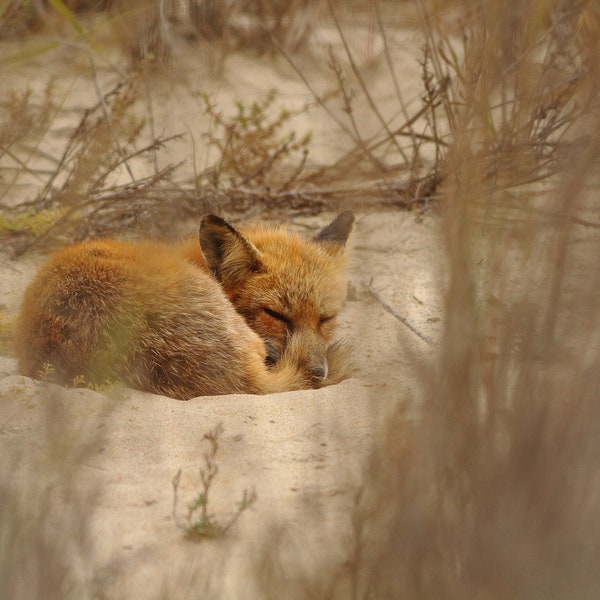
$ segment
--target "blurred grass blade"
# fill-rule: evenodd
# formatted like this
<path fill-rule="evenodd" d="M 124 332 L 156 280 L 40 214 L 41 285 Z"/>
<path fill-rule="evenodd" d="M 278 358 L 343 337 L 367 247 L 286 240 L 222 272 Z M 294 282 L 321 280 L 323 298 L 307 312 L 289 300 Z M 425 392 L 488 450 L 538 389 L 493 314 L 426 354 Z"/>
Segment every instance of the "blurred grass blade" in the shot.
<path fill-rule="evenodd" d="M 2 2 L 0 2 L 0 18 L 4 14 L 6 10 L 9 6 L 11 2 L 11 0 L 5 0 Z"/>
<path fill-rule="evenodd" d="M 0 65 L 5 65 L 19 63 L 36 57 L 56 48 L 62 44 L 58 41 L 52 41 L 54 42 L 49 42 L 42 45 L 31 48 L 21 52 L 16 53 L 4 58 L 0 58 Z"/>
<path fill-rule="evenodd" d="M 86 39 L 93 50 L 100 53 L 100 49 L 96 45 L 90 37 L 88 32 L 70 9 L 66 6 L 62 0 L 49 0 L 49 2 L 54 8 L 75 30 L 80 36 Z"/>
<path fill-rule="evenodd" d="M 116 18 L 122 18 L 131 14 L 131 10 L 124 11 L 113 17 L 103 19 L 88 30 L 85 29 L 72 12 L 64 4 L 61 0 L 50 0 L 50 2 L 57 12 L 67 20 L 75 30 L 78 35 L 73 35 L 60 39 L 47 42 L 35 47 L 26 49 L 5 57 L 0 57 L 0 65 L 4 65 L 13 64 L 29 60 L 64 45 L 71 45 L 76 44 L 78 39 L 82 37 L 86 39 L 90 46 L 98 55 L 102 56 L 102 52 L 92 39 L 90 34 L 94 34 L 100 29 L 111 25 Z M 3 2 L 0 6 L 0 18 L 6 7 Z M 11 0 L 3 0 L 7 5 Z"/>
<path fill-rule="evenodd" d="M 65 18 L 80 35 L 84 37 L 87 36 L 87 32 L 78 20 L 70 9 L 60 0 L 49 0 L 49 2 L 59 14 Z"/>

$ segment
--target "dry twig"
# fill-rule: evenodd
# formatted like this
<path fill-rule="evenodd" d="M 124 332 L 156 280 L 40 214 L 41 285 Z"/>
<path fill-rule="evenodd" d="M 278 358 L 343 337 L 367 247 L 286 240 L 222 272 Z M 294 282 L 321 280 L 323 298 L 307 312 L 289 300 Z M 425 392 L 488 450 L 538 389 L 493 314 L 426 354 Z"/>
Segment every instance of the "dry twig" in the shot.
<path fill-rule="evenodd" d="M 382 298 L 379 293 L 374 290 L 370 283 L 363 283 L 371 296 L 389 313 L 398 320 L 417 336 L 429 345 L 432 346 L 433 342 L 424 334 L 420 331 L 405 318 L 401 315 Z"/>

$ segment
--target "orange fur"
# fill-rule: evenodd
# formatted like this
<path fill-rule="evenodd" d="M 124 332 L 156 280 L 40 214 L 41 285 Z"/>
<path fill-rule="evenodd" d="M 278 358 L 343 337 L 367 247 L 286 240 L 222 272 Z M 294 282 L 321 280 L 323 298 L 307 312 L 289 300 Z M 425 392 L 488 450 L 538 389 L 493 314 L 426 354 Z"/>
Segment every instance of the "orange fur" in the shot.
<path fill-rule="evenodd" d="M 87 382 L 96 383 L 118 379 L 135 388 L 183 399 L 204 395 L 235 393 L 266 393 L 318 386 L 342 378 L 341 373 L 328 373 L 327 355 L 337 316 L 346 294 L 344 245 L 353 223 L 352 213 L 343 213 L 312 240 L 305 240 L 280 228 L 251 226 L 236 230 L 221 219 L 209 215 L 202 220 L 199 239 L 170 245 L 156 242 L 131 243 L 112 240 L 98 240 L 71 245 L 50 258 L 27 289 L 16 329 L 15 345 L 21 373 L 35 378 L 49 365 L 55 380 L 66 384 L 83 375 Z"/>

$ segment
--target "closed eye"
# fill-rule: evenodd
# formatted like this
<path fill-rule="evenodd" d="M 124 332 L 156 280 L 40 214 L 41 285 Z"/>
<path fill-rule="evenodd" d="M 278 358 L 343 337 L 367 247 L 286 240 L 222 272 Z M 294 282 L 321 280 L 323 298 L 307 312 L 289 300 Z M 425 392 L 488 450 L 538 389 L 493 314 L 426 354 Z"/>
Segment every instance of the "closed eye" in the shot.
<path fill-rule="evenodd" d="M 321 316 L 319 322 L 321 325 L 326 323 L 334 319 L 335 317 L 335 315 L 331 315 L 327 316 Z"/>
<path fill-rule="evenodd" d="M 280 313 L 269 308 L 264 307 L 262 310 L 269 316 L 274 319 L 282 322 L 286 324 L 286 325 L 290 325 L 290 320 Z"/>

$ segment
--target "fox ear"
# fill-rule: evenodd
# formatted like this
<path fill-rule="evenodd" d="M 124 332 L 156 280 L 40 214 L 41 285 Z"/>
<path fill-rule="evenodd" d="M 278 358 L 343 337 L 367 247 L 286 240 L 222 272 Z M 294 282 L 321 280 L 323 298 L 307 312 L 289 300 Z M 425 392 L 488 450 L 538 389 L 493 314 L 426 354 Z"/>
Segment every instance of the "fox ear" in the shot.
<path fill-rule="evenodd" d="M 322 243 L 332 250 L 336 251 L 343 248 L 352 230 L 355 218 L 353 212 L 349 210 L 341 213 L 328 225 L 317 234 L 314 239 L 317 243 Z"/>
<path fill-rule="evenodd" d="M 208 266 L 218 280 L 225 284 L 234 285 L 240 283 L 251 273 L 261 270 L 260 254 L 256 247 L 252 244 L 235 229 L 224 220 L 214 215 L 207 215 L 202 218 L 199 233 L 199 242 Z"/>

